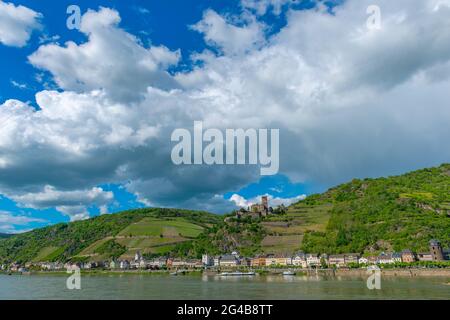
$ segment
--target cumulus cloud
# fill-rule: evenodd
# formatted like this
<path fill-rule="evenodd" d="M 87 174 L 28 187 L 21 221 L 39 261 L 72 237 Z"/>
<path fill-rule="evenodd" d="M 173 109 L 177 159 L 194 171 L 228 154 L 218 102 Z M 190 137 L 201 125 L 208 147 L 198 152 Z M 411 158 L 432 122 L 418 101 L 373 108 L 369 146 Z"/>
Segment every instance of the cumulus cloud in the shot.
<path fill-rule="evenodd" d="M 0 211 L 0 232 L 5 233 L 13 233 L 17 232 L 16 228 L 19 227 L 25 227 L 29 224 L 33 222 L 44 222 L 46 221 L 42 219 L 34 218 L 22 215 L 17 215 L 10 212 L 4 211 Z"/>
<path fill-rule="evenodd" d="M 40 20 L 42 16 L 40 13 L 21 5 L 16 6 L 12 3 L 5 2 L 0 0 L 0 43 L 8 46 L 19 47 L 25 46 L 30 38 L 33 31 L 41 28 Z"/>
<path fill-rule="evenodd" d="M 133 36 L 119 28 L 120 17 L 116 11 L 105 9 L 90 12 L 83 17 L 82 30 L 89 38 L 82 44 L 70 43 L 63 47 L 54 44 L 42 46 L 29 58 L 33 64 L 50 72 L 63 91 L 41 91 L 36 96 L 39 111 L 18 100 L 7 100 L 0 108 L 0 192 L 8 195 L 41 194 L 47 184 L 64 191 L 91 190 L 102 183 L 121 183 L 148 205 L 202 208 L 217 212 L 226 212 L 247 199 L 224 200 L 221 195 L 237 190 L 259 179 L 259 169 L 254 166 L 174 166 L 170 159 L 170 135 L 174 128 L 192 128 L 193 120 L 203 120 L 204 128 L 280 128 L 280 172 L 287 175 L 295 182 L 310 181 L 328 187 L 352 178 L 392 174 L 449 161 L 450 150 L 447 146 L 450 135 L 448 99 L 450 80 L 450 5 L 434 0 L 378 1 L 382 11 L 382 29 L 377 31 L 366 28 L 368 1 L 348 0 L 331 12 L 321 6 L 308 10 L 290 9 L 287 14 L 287 25 L 269 38 L 260 37 L 262 23 L 254 16 L 239 15 L 235 18 L 208 11 L 194 29 L 203 33 L 206 42 L 218 49 L 219 55 L 209 51 L 197 53 L 193 57 L 203 62 L 190 71 L 170 75 L 165 69 L 178 61 L 177 54 L 162 47 L 145 48 Z M 67 214 L 84 216 L 85 212 L 77 204 L 54 201 L 54 205 Z M 274 203 L 287 200 L 273 198 Z"/>
<path fill-rule="evenodd" d="M 208 10 L 204 12 L 203 19 L 199 22 L 191 27 L 194 30 L 204 34 L 206 42 L 219 48 L 226 54 L 241 54 L 261 46 L 264 42 L 264 26 L 253 18 L 249 17 L 241 22 L 242 26 L 234 24 L 213 10 Z"/>
<path fill-rule="evenodd" d="M 177 84 L 168 73 L 166 69 L 180 60 L 180 51 L 174 52 L 163 46 L 153 46 L 145 48 L 135 36 L 119 28 L 120 18 L 118 11 L 102 7 L 98 12 L 90 10 L 82 16 L 80 31 L 88 37 L 88 41 L 79 45 L 70 41 L 63 47 L 53 43 L 41 46 L 36 52 L 29 57 L 29 61 L 36 67 L 51 72 L 55 81 L 61 89 L 82 92 L 99 89 L 103 89 L 109 94 L 110 98 L 123 101 L 137 100 L 146 90 L 148 86 L 166 89 L 176 88 Z"/>
<path fill-rule="evenodd" d="M 19 206 L 36 209 L 45 209 L 54 207 L 62 213 L 69 216 L 72 222 L 90 217 L 86 207 L 94 205 L 102 208 L 104 212 L 104 206 L 112 201 L 114 197 L 112 192 L 106 192 L 101 188 L 94 188 L 90 190 L 84 190 L 66 191 L 56 190 L 54 187 L 47 185 L 42 192 L 28 193 L 20 195 L 12 195 L 11 198 L 18 203 Z"/>
<path fill-rule="evenodd" d="M 273 208 L 277 207 L 281 205 L 288 206 L 292 204 L 305 199 L 307 195 L 299 195 L 295 197 L 289 198 L 275 197 L 269 194 L 261 195 L 255 197 L 250 199 L 246 199 L 246 198 L 238 194 L 234 194 L 230 197 L 229 201 L 233 202 L 237 206 L 241 208 L 247 208 L 254 204 L 261 203 L 261 196 L 268 196 L 269 206 L 273 207 Z"/>

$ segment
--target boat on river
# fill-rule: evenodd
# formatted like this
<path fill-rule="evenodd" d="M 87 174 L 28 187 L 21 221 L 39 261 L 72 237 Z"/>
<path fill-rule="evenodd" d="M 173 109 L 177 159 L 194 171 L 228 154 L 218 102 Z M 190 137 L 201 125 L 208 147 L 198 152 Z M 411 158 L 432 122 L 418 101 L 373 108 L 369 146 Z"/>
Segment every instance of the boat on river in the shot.
<path fill-rule="evenodd" d="M 257 274 L 254 272 L 223 272 L 218 275 L 222 276 L 254 276 Z"/>

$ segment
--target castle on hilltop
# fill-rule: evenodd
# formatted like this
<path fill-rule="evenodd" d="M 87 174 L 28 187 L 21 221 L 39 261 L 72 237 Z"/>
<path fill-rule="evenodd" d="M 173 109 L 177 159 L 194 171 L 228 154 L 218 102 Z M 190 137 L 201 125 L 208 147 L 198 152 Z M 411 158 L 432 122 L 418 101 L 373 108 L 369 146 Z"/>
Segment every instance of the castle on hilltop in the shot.
<path fill-rule="evenodd" d="M 253 218 L 258 218 L 265 217 L 270 214 L 273 213 L 273 208 L 269 206 L 268 196 L 262 196 L 261 201 L 261 203 L 253 204 L 249 207 L 247 209 L 243 208 L 242 208 L 236 212 L 236 217 L 237 219 L 241 219 L 243 217 L 247 217 L 249 216 Z"/>

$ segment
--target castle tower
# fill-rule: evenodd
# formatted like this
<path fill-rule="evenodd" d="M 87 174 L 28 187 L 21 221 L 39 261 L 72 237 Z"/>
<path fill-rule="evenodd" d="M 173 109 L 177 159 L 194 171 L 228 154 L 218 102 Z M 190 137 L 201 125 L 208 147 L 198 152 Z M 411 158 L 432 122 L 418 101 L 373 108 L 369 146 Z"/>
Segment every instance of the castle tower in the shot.
<path fill-rule="evenodd" d="M 262 196 L 261 201 L 261 206 L 260 214 L 263 216 L 267 216 L 267 215 L 269 212 L 268 197 L 266 196 Z"/>
<path fill-rule="evenodd" d="M 431 240 L 430 243 L 430 252 L 432 256 L 434 261 L 443 261 L 444 259 L 443 251 L 440 242 L 437 240 Z"/>
<path fill-rule="evenodd" d="M 269 208 L 268 201 L 268 197 L 266 196 L 262 196 L 262 204 L 265 210 L 267 211 Z"/>

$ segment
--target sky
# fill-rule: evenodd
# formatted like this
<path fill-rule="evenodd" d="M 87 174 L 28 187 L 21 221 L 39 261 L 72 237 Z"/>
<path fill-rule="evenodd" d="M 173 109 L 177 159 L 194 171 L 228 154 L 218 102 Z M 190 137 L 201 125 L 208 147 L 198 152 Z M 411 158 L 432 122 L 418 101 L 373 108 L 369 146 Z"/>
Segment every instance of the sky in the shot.
<path fill-rule="evenodd" d="M 205 210 L 222 214 L 257 201 L 261 195 L 269 195 L 272 205 L 289 204 L 353 178 L 388 176 L 449 162 L 450 114 L 450 0 L 344 1 L 295 0 L 97 1 L 0 1 L 0 233 L 24 232 L 34 228 L 142 207 L 173 207 Z M 192 129 L 194 121 L 202 121 L 205 128 L 230 129 L 280 129 L 280 170 L 275 176 L 261 176 L 258 165 L 175 165 L 170 158 L 172 146 L 171 134 L 175 128 Z M 80 22 L 78 28 L 69 28 L 67 8 L 75 3 L 80 9 Z M 379 7 L 379 27 L 368 25 L 371 18 L 370 5 Z"/>

